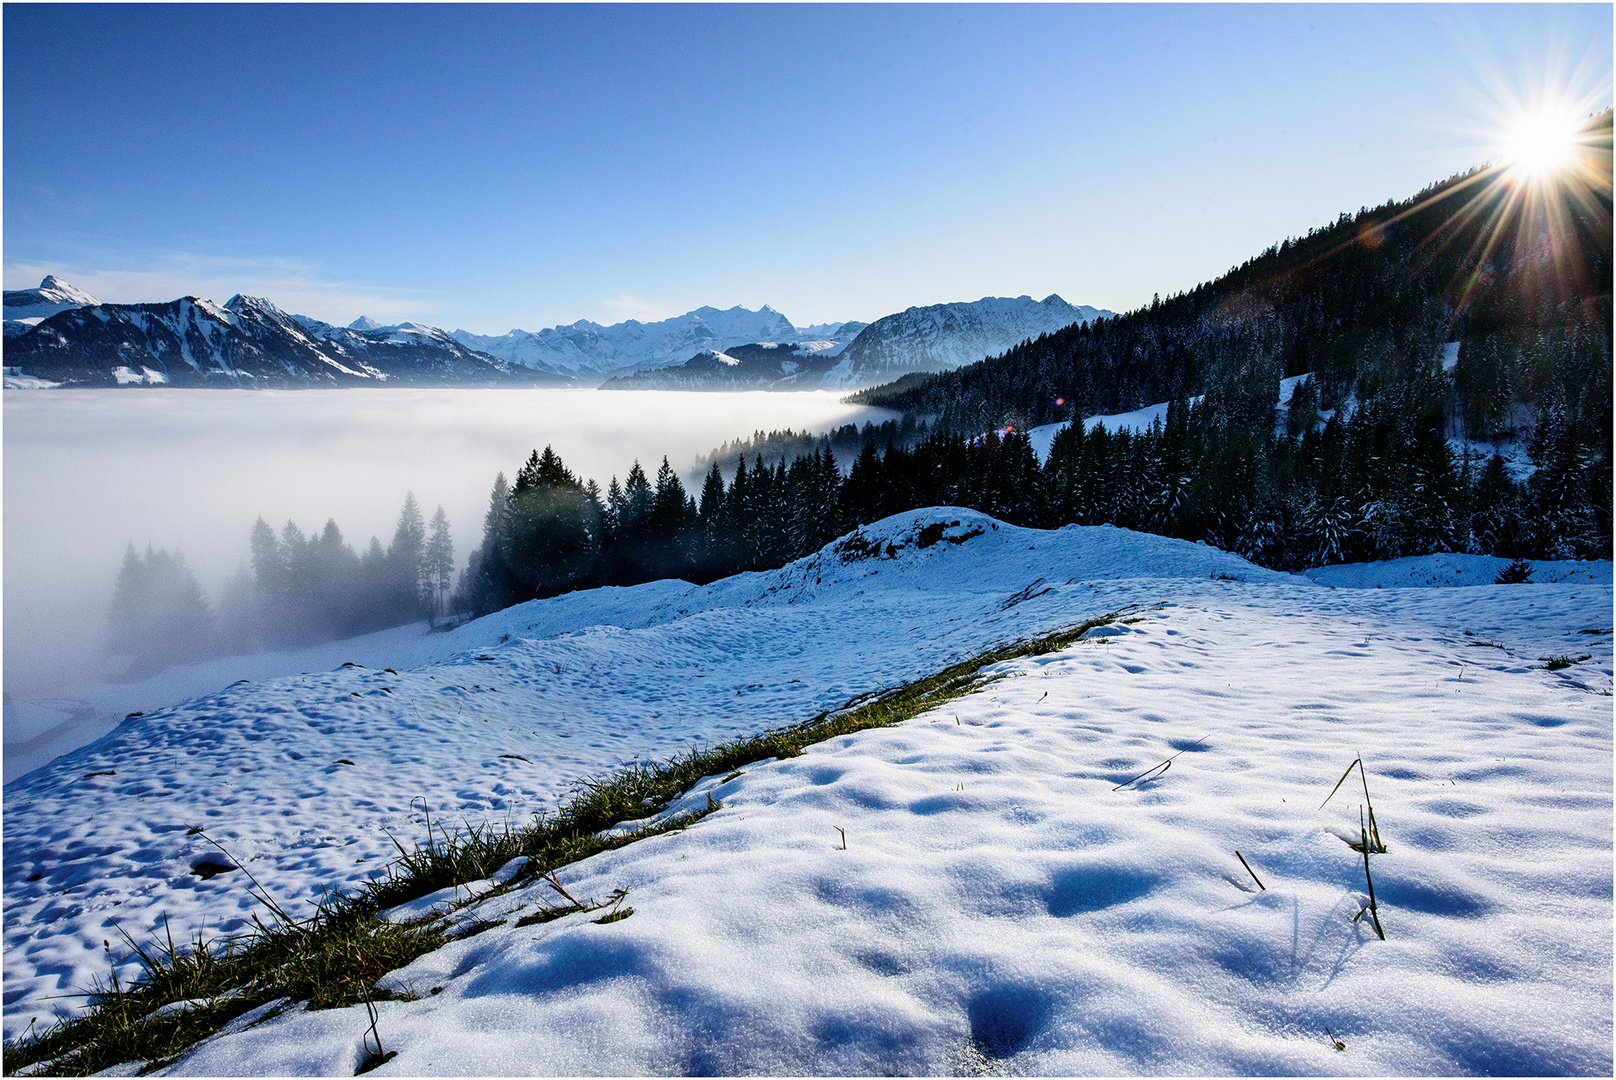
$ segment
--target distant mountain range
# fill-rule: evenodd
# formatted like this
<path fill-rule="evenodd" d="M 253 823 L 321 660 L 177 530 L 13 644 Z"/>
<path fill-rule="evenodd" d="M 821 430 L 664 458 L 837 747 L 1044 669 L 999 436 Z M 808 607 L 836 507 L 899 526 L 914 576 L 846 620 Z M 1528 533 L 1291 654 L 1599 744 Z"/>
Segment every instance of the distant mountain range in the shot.
<path fill-rule="evenodd" d="M 608 381 L 602 388 L 720 390 L 751 389 L 856 389 L 884 383 L 910 373 L 947 371 L 1002 353 L 1018 344 L 1061 328 L 1111 314 L 1092 307 L 1071 305 L 1055 294 L 1040 302 L 1026 296 L 914 307 L 878 320 L 861 328 L 846 346 L 832 340 L 771 341 L 739 347 L 705 350 L 684 363 L 640 371 Z"/>
<path fill-rule="evenodd" d="M 584 380 L 604 380 L 650 369 L 675 365 L 700 354 L 752 343 L 819 340 L 833 353 L 848 345 L 867 324 L 859 322 L 835 323 L 799 328 L 766 304 L 756 312 L 739 306 L 724 310 L 706 306 L 667 320 L 649 323 L 630 320 L 607 327 L 587 320 L 533 332 L 517 329 L 496 337 L 456 330 L 452 336 L 465 345 L 522 366 Z"/>
<path fill-rule="evenodd" d="M 854 321 L 797 327 L 773 308 L 701 308 L 657 323 L 632 320 L 606 326 L 584 320 L 565 326 L 488 336 L 406 322 L 387 326 L 363 315 L 345 327 L 282 311 L 267 299 L 237 295 L 222 306 L 195 296 L 158 304 L 106 304 L 51 275 L 38 288 L 5 292 L 5 362 L 8 385 L 80 387 L 134 385 L 299 387 L 382 385 L 603 386 L 616 389 L 853 389 L 885 382 L 905 373 L 946 371 L 999 353 L 1030 338 L 1107 313 L 1051 296 L 1040 302 L 1026 296 L 917 307 L 867 324 Z"/>
<path fill-rule="evenodd" d="M 340 328 L 303 316 L 288 315 L 266 299 L 236 295 L 222 306 L 204 298 L 186 297 L 160 304 L 87 304 L 59 311 L 14 334 L 8 317 L 4 353 L 7 376 L 73 387 L 156 385 L 180 387 L 328 387 L 366 385 L 531 385 L 557 381 L 467 348 L 442 331 L 410 324 L 371 330 Z M 44 295 L 52 278 L 38 289 L 20 292 Z M 11 315 L 14 292 L 6 292 L 7 314 Z M 38 302 L 16 309 L 33 310 L 44 305 Z"/>

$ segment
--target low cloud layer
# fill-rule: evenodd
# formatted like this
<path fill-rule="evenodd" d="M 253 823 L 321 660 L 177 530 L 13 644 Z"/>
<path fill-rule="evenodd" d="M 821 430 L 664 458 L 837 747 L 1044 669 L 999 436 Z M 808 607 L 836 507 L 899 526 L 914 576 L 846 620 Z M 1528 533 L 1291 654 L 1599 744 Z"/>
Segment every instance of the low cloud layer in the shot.
<path fill-rule="evenodd" d="M 373 534 L 388 542 L 406 491 L 413 491 L 428 517 L 441 503 L 452 526 L 457 566 L 478 541 L 495 473 L 512 475 L 531 450 L 552 444 L 574 472 L 605 484 L 637 458 L 652 471 L 665 453 L 681 472 L 717 444 L 762 428 L 823 429 L 879 413 L 840 404 L 832 394 L 702 394 L 533 390 L 147 391 L 7 392 L 4 401 L 4 667 L 9 695 L 73 697 L 77 686 L 103 678 L 108 606 L 126 544 L 179 550 L 215 603 L 225 582 L 249 558 L 248 531 L 260 514 L 277 530 L 289 519 L 313 533 L 334 517 L 348 542 L 362 550 Z M 27 733 L 7 730 L 8 743 Z"/>

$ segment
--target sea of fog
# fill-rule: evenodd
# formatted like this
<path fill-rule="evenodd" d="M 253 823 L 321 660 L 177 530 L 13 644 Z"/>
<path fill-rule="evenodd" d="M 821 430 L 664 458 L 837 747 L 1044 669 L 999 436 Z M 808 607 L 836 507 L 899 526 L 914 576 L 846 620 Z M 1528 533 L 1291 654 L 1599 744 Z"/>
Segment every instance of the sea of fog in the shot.
<path fill-rule="evenodd" d="M 643 391 L 440 389 L 320 391 L 4 391 L 3 661 L 6 779 L 107 730 L 124 707 L 104 658 L 105 614 L 126 543 L 179 549 L 215 602 L 222 584 L 248 559 L 249 528 L 260 514 L 278 529 L 289 519 L 311 534 L 334 517 L 348 542 L 361 552 L 373 534 L 388 543 L 406 492 L 412 490 L 428 518 L 440 504 L 450 520 L 459 565 L 477 541 L 496 472 L 512 476 L 531 451 L 551 444 L 575 473 L 605 485 L 638 459 L 652 474 L 664 455 L 687 477 L 697 457 L 758 429 L 825 430 L 845 423 L 890 417 L 886 411 L 842 404 L 833 393 L 702 393 Z M 138 707 L 170 705 L 142 699 Z"/>

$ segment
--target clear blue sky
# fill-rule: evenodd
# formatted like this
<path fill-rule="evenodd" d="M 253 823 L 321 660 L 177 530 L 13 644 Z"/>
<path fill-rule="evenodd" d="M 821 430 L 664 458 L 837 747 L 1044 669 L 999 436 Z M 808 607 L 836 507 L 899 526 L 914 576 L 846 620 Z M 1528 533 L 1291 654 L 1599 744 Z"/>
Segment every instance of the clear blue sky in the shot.
<path fill-rule="evenodd" d="M 1280 238 L 1419 188 L 1494 155 L 1499 112 L 1510 99 L 1568 86 L 1591 110 L 1611 103 L 1612 11 L 1610 4 L 1502 6 L 102 6 L 4 5 L 4 286 L 17 289 L 53 271 L 111 302 L 260 293 L 293 310 L 344 323 L 361 314 L 495 333 L 577 320 L 666 317 L 700 305 L 770 304 L 798 323 L 879 316 L 911 305 L 1026 293 L 1123 310 L 1212 277 Z"/>

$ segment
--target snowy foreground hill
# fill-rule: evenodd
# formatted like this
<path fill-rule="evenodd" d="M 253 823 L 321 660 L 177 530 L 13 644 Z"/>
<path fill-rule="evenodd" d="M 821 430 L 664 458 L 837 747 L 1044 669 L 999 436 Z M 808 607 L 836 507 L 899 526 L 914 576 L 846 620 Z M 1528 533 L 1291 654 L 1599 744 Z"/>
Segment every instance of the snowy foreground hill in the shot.
<path fill-rule="evenodd" d="M 400 840 L 423 839 L 422 798 L 438 822 L 521 821 L 565 797 L 575 780 L 699 744 L 788 724 L 999 644 L 1129 609 L 1065 650 L 1004 663 L 1002 680 L 899 726 L 847 736 L 698 784 L 681 806 L 722 805 L 686 831 L 649 838 L 563 869 L 560 880 L 580 899 L 626 889 L 633 916 L 603 924 L 582 913 L 521 927 L 556 894 L 537 884 L 476 901 L 481 885 L 418 901 L 393 917 L 442 916 L 479 930 L 386 976 L 381 986 L 420 998 L 378 1002 L 378 1032 L 393 1056 L 376 1074 L 909 1073 L 1610 1073 L 1612 1068 L 1612 595 L 1609 563 L 1597 581 L 1458 588 L 1335 588 L 1258 568 L 1218 550 L 1110 527 L 1020 530 L 964 509 L 933 508 L 892 517 L 786 567 L 697 587 L 670 581 L 533 602 L 408 645 L 387 669 L 351 667 L 244 685 L 143 717 L 5 788 L 5 1032 L 13 1038 L 93 982 L 123 950 L 119 935 L 240 931 L 255 908 L 242 873 L 193 874 L 219 854 L 189 830 L 201 825 L 288 907 L 379 872 Z M 350 1075 L 366 1055 L 364 1006 L 313 1011 L 287 1000 L 240 1019 L 164 1072 Z M 1387 852 L 1372 862 L 1383 942 L 1366 914 L 1357 775 L 1320 807 L 1360 752 Z"/>

